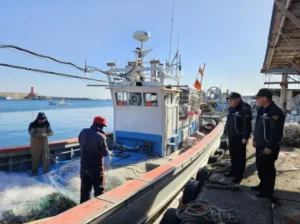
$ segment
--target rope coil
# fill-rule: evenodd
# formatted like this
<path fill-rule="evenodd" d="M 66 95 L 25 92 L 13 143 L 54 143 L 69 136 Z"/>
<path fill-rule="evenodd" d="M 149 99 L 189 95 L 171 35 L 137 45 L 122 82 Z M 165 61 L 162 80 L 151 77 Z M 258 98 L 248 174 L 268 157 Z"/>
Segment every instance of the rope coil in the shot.
<path fill-rule="evenodd" d="M 201 200 L 197 200 L 193 202 L 191 202 L 185 206 L 180 207 L 176 212 L 176 216 L 180 219 L 182 224 L 187 222 L 189 221 L 206 222 L 210 221 L 216 224 L 236 223 L 240 223 L 239 219 L 235 211 L 233 210 L 224 210 L 212 205 L 209 202 Z"/>

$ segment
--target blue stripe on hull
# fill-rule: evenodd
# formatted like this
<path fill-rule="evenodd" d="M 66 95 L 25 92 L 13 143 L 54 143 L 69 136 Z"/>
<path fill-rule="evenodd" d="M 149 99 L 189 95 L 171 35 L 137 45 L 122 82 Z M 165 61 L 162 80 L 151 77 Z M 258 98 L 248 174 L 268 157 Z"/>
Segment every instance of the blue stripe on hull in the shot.
<path fill-rule="evenodd" d="M 153 156 L 157 156 L 162 157 L 164 156 L 163 148 L 164 148 L 162 136 L 160 135 L 133 132 L 121 131 L 116 130 L 118 131 L 115 131 L 115 138 L 117 142 L 117 143 L 122 144 L 126 146 L 134 148 L 137 147 L 145 142 L 151 142 L 152 144 L 152 151 L 151 155 Z M 175 137 L 168 139 L 166 143 L 164 144 L 171 143 L 176 143 L 170 147 L 172 152 L 178 149 L 182 146 L 183 140 L 182 131 L 184 128 L 188 128 L 188 134 L 189 136 L 196 131 L 197 131 L 198 123 L 199 122 L 195 121 L 190 124 L 182 128 L 174 130 L 173 133 L 178 135 Z M 142 152 L 142 148 L 140 152 L 141 154 Z"/>
<path fill-rule="evenodd" d="M 115 131 L 115 138 L 117 142 L 126 146 L 135 148 L 136 147 L 144 143 L 145 142 L 151 142 L 152 144 L 152 150 L 151 155 L 153 156 L 157 156 L 161 157 L 165 155 L 163 155 L 162 144 L 163 140 L 161 135 L 148 134 L 144 133 L 140 133 L 123 131 Z"/>

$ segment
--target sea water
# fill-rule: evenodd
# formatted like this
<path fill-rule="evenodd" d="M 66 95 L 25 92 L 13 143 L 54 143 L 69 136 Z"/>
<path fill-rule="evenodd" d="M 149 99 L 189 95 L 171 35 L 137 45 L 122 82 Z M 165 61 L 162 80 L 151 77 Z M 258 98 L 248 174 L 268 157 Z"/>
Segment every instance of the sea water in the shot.
<path fill-rule="evenodd" d="M 78 137 L 81 130 L 90 126 L 92 124 L 94 116 L 102 116 L 107 117 L 108 127 L 103 130 L 109 132 L 113 130 L 113 112 L 112 101 L 104 100 L 65 100 L 69 105 L 49 105 L 49 102 L 45 100 L 0 100 L 0 148 L 11 146 L 24 145 L 28 145 L 29 141 L 28 126 L 36 117 L 39 112 L 44 112 L 47 116 L 54 134 L 52 137 L 49 137 L 49 141 L 61 140 Z"/>

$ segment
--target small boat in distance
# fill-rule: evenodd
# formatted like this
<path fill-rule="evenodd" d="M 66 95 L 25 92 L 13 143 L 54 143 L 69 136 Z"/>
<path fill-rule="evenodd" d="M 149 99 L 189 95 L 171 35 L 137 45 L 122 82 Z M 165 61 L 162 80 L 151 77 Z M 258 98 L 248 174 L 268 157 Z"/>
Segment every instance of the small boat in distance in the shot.
<path fill-rule="evenodd" d="M 59 100 L 56 102 L 49 101 L 49 105 L 68 105 L 68 103 L 63 100 L 65 99 L 60 99 L 62 100 Z"/>

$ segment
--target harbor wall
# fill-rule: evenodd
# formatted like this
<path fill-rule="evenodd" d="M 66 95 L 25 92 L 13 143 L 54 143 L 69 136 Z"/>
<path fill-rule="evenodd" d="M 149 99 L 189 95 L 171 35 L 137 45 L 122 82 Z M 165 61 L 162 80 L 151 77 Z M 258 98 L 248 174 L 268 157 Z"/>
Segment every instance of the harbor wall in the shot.
<path fill-rule="evenodd" d="M 13 99 L 24 99 L 24 96 L 25 98 L 28 94 L 29 93 L 24 93 L 10 92 L 0 92 L 0 96 L 11 97 Z"/>
<path fill-rule="evenodd" d="M 37 98 L 46 100 L 53 99 L 60 100 L 58 99 L 73 100 L 91 100 L 91 98 L 81 97 L 66 97 L 48 96 L 44 96 L 40 95 L 37 93 L 32 94 L 28 93 L 24 93 L 10 92 L 0 92 L 0 96 L 9 97 L 11 97 L 13 99 L 24 99 L 26 96 L 26 100 L 27 99 Z"/>

